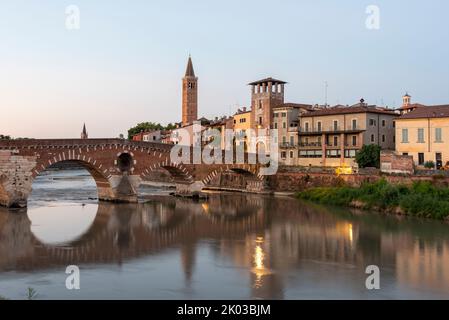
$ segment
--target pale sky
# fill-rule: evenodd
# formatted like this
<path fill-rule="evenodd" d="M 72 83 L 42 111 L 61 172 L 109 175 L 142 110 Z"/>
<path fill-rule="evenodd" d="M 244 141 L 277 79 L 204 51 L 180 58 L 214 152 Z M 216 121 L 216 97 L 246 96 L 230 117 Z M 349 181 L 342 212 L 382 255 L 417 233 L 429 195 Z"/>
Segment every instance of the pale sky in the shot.
<path fill-rule="evenodd" d="M 181 120 L 181 81 L 190 52 L 199 81 L 199 116 L 214 117 L 235 112 L 237 105 L 250 106 L 249 82 L 270 76 L 287 81 L 286 102 L 324 103 L 324 82 L 328 81 L 328 103 L 354 104 L 362 97 L 369 103 L 399 106 L 405 90 L 413 96 L 412 101 L 427 104 L 449 104 L 449 18 L 449 2 L 445 0 L 326 1 L 322 0 L 247 1 L 227 0 L 156 1 L 46 0 L 36 1 L 0 0 L 0 133 L 20 137 L 49 138 L 78 138 L 85 121 L 91 138 L 116 137 L 138 122 L 149 121 L 165 123 Z M 76 5 L 80 11 L 80 30 L 66 29 L 66 9 L 67 5 Z M 377 5 L 380 11 L 380 30 L 371 30 L 366 27 L 368 5 Z"/>

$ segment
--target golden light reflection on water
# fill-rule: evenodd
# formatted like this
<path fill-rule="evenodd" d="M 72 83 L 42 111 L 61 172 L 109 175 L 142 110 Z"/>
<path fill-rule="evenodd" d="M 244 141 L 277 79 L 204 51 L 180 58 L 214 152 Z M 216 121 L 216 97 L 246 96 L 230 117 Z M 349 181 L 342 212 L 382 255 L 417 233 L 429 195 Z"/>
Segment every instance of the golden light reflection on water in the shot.
<path fill-rule="evenodd" d="M 262 287 L 263 283 L 263 277 L 271 273 L 271 272 L 266 266 L 266 254 L 263 247 L 264 243 L 264 237 L 257 237 L 256 242 L 255 240 L 256 245 L 254 249 L 253 260 L 253 266 L 252 271 L 256 276 L 256 278 L 253 287 L 258 288 Z"/>

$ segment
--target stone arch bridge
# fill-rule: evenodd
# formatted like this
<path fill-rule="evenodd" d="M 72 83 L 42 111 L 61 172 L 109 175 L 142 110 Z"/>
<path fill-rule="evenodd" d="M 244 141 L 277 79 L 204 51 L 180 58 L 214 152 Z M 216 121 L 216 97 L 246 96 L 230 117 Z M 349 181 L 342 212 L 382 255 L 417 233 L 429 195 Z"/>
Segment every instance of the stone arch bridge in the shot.
<path fill-rule="evenodd" d="M 97 187 L 99 200 L 121 202 L 137 202 L 137 190 L 141 182 L 149 177 L 152 171 L 162 168 L 167 170 L 173 178 L 176 184 L 177 192 L 181 194 L 192 194 L 200 191 L 222 172 L 233 171 L 246 177 L 246 190 L 252 192 L 259 192 L 266 189 L 266 181 L 260 173 L 261 164 L 248 164 L 248 154 L 244 154 L 244 161 L 238 164 L 234 153 L 232 164 L 224 164 L 225 155 L 223 151 L 223 164 L 191 164 L 172 163 L 170 155 L 173 145 L 144 142 L 137 142 L 120 139 L 59 139 L 43 140 L 31 139 L 29 140 L 6 140 L 0 141 L 0 205 L 10 207 L 25 207 L 27 203 L 27 198 L 31 194 L 33 181 L 41 172 L 58 163 L 65 162 L 75 162 L 82 166 L 89 171 L 96 183 Z M 193 148 L 191 148 L 191 160 L 193 160 Z"/>

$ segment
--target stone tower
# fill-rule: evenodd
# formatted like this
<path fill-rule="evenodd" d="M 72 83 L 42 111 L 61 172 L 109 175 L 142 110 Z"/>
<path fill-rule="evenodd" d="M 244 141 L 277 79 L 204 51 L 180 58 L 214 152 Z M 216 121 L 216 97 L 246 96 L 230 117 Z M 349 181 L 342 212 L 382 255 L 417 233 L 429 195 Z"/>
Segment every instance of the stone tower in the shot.
<path fill-rule="evenodd" d="M 272 78 L 269 78 L 261 80 L 248 84 L 252 87 L 251 106 L 251 112 L 253 128 L 256 129 L 269 129 L 272 127 L 273 115 L 273 108 L 284 103 L 284 86 L 286 82 Z"/>
<path fill-rule="evenodd" d="M 83 128 L 81 135 L 81 139 L 88 139 L 88 134 L 86 129 L 86 125 L 84 123 Z"/>
<path fill-rule="evenodd" d="M 198 79 L 195 75 L 192 60 L 190 56 L 189 57 L 185 76 L 182 81 L 183 85 L 182 92 L 182 123 L 184 126 L 192 123 L 198 119 Z"/>

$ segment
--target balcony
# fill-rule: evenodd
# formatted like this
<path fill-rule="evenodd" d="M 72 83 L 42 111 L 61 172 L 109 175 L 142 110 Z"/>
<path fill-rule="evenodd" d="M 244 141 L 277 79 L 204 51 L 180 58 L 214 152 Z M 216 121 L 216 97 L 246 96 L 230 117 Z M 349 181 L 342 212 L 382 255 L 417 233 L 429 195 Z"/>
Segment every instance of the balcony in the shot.
<path fill-rule="evenodd" d="M 287 143 L 280 143 L 279 146 L 279 148 L 284 149 L 295 148 L 296 146 L 295 144 Z"/>
<path fill-rule="evenodd" d="M 309 143 L 302 142 L 304 143 L 300 143 L 297 145 L 301 148 L 317 148 L 321 149 L 322 147 L 322 143 L 320 142 L 307 142 Z"/>
<path fill-rule="evenodd" d="M 322 128 L 314 127 L 306 129 L 307 128 L 298 128 L 298 134 L 301 136 L 305 136 L 309 135 L 310 136 L 314 135 L 331 134 L 353 133 L 359 133 L 365 131 L 361 126 L 353 126 L 351 125 L 346 127 L 338 126 L 331 126 L 326 128 Z"/>

